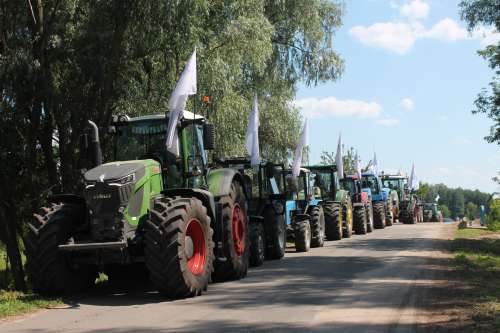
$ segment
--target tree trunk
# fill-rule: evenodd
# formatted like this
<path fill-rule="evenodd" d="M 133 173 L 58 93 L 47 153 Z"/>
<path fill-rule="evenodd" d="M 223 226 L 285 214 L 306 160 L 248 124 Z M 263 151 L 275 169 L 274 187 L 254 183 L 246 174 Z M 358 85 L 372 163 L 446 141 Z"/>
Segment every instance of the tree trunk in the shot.
<path fill-rule="evenodd" d="M 4 208 L 0 208 L 0 235 L 2 235 L 2 240 L 6 245 L 8 258 L 11 268 L 12 275 L 14 279 L 14 285 L 16 290 L 26 291 L 25 277 L 20 249 L 19 250 L 18 235 L 16 229 L 16 221 L 17 217 L 15 211 L 15 207 L 6 207 L 4 212 Z"/>

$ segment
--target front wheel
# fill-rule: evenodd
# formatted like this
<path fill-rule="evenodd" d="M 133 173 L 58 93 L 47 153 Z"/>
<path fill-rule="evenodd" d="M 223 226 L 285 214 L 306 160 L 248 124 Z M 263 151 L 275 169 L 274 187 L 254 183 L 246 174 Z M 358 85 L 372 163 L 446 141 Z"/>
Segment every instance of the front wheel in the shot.
<path fill-rule="evenodd" d="M 373 202 L 374 220 L 374 225 L 375 229 L 381 229 L 385 228 L 386 222 L 386 216 L 383 202 L 375 202 L 374 204 Z"/>
<path fill-rule="evenodd" d="M 364 206 L 358 206 L 360 207 L 355 207 L 354 214 L 354 229 L 356 234 L 366 234 L 367 232 L 367 214 Z"/>
<path fill-rule="evenodd" d="M 322 247 L 324 244 L 324 240 L 325 218 L 323 208 L 320 206 L 313 206 L 307 211 L 310 216 L 311 240 L 311 247 L 315 248 L 316 247 Z"/>
<path fill-rule="evenodd" d="M 264 210 L 263 215 L 265 227 L 265 253 L 266 259 L 280 259 L 284 257 L 286 246 L 286 224 L 284 214 L 278 214 L 275 209 L 272 205 L 268 205 Z"/>
<path fill-rule="evenodd" d="M 213 267 L 213 252 L 214 244 L 212 240 L 213 231 L 210 225 L 210 218 L 207 214 L 207 210 L 200 200 L 193 198 L 186 198 L 177 196 L 173 198 L 161 197 L 155 199 L 151 210 L 150 217 L 145 226 L 145 260 L 152 282 L 157 286 L 161 293 L 169 297 L 176 298 L 193 297 L 201 294 L 207 287 Z"/>
<path fill-rule="evenodd" d="M 296 252 L 308 252 L 310 248 L 311 244 L 311 232 L 310 221 L 308 216 L 303 216 L 299 217 L 295 217 L 294 226 L 295 242 Z"/>
<path fill-rule="evenodd" d="M 255 267 L 263 265 L 265 258 L 265 240 L 264 229 L 261 223 L 250 223 L 250 254 L 249 259 L 250 265 Z"/>
<path fill-rule="evenodd" d="M 336 202 L 331 202 L 329 203 L 325 203 L 323 206 L 325 217 L 325 231 L 327 240 L 331 241 L 332 240 L 342 240 L 342 208 L 340 204 Z"/>

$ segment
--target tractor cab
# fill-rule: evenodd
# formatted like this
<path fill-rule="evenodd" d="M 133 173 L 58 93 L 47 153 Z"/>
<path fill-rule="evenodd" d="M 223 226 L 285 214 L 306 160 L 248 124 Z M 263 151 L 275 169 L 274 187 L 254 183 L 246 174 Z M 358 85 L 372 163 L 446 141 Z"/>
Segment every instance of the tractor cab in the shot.
<path fill-rule="evenodd" d="M 369 172 L 364 172 L 366 173 L 362 173 L 361 185 L 363 191 L 368 193 L 373 201 L 387 201 L 387 191 L 384 191 L 383 185 L 380 179 L 380 177 L 373 173 Z"/>
<path fill-rule="evenodd" d="M 401 175 L 397 175 L 383 174 L 381 177 L 384 188 L 388 188 L 388 189 L 396 191 L 398 195 L 399 200 L 405 200 L 405 198 L 409 195 L 408 186 L 408 178 L 405 176 Z"/>
<path fill-rule="evenodd" d="M 323 201 L 334 201 L 340 187 L 338 178 L 336 175 L 337 168 L 336 165 L 319 165 L 315 166 L 310 166 L 306 167 L 311 171 L 311 178 L 313 182 L 313 190 L 314 188 L 315 199 Z"/>

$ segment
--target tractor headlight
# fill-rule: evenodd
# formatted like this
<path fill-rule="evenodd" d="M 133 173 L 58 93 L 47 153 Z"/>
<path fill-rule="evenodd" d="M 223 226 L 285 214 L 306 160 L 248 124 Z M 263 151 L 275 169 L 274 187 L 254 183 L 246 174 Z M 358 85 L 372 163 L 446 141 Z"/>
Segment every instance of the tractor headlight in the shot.
<path fill-rule="evenodd" d="M 134 182 L 135 180 L 135 173 L 133 173 L 121 178 L 114 182 L 115 183 L 122 185 L 128 184 Z"/>

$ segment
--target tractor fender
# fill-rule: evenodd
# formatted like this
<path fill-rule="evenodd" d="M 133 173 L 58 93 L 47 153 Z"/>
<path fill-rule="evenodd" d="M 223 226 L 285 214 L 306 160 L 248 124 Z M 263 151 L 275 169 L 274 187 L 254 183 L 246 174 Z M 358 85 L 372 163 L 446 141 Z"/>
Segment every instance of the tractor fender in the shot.
<path fill-rule="evenodd" d="M 365 204 L 367 203 L 369 198 L 369 194 L 366 192 L 363 191 L 360 193 L 361 197 L 361 203 Z"/>
<path fill-rule="evenodd" d="M 78 204 L 86 206 L 86 202 L 84 197 L 79 195 L 73 194 L 56 194 L 48 197 L 48 201 L 51 203 L 63 203 L 74 204 Z"/>
<path fill-rule="evenodd" d="M 199 199 L 207 209 L 207 213 L 213 222 L 212 223 L 216 221 L 216 213 L 214 196 L 209 191 L 198 188 L 177 188 L 175 189 L 167 189 L 162 191 L 161 193 L 166 196 L 171 197 L 177 196 L 186 197 L 193 197 Z"/>
<path fill-rule="evenodd" d="M 207 180 L 209 188 L 208 191 L 212 194 L 216 201 L 221 197 L 226 196 L 230 193 L 232 181 L 234 180 L 238 181 L 242 186 L 245 194 L 247 198 L 250 198 L 251 192 L 251 188 L 248 188 L 241 174 L 236 170 L 228 168 L 221 168 L 219 169 L 214 169 L 209 172 L 207 176 Z"/>

